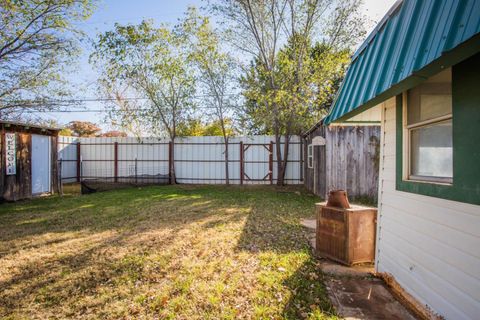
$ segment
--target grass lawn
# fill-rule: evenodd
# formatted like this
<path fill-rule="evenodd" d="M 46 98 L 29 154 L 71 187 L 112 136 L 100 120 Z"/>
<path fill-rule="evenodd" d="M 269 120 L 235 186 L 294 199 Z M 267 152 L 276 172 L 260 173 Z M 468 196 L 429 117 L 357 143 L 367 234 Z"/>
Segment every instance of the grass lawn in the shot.
<path fill-rule="evenodd" d="M 318 319 L 335 318 L 322 281 L 323 276 L 308 248 L 306 230 L 298 223 L 301 218 L 313 215 L 316 198 L 292 189 L 277 189 L 271 187 L 178 186 L 157 186 L 126 189 L 81 196 L 72 189 L 63 198 L 53 197 L 0 205 L 0 318 L 14 319 L 21 318 L 74 318 L 78 319 L 109 318 L 210 319 L 294 319 L 303 318 Z"/>

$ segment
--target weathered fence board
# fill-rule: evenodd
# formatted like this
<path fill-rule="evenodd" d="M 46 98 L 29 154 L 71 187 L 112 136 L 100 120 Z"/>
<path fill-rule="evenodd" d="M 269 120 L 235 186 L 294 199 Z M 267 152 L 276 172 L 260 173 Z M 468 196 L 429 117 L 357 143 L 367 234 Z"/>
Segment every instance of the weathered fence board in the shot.
<path fill-rule="evenodd" d="M 340 189 L 346 189 L 350 197 L 368 197 L 376 200 L 378 187 L 378 172 L 380 126 L 319 126 L 305 135 L 305 142 L 304 157 L 307 158 L 307 149 L 315 137 L 325 137 L 325 146 L 313 146 L 313 168 L 305 167 L 305 185 L 307 189 L 324 198 L 329 190 Z"/>
<path fill-rule="evenodd" d="M 59 137 L 58 145 L 59 157 L 62 161 L 62 178 L 64 182 L 75 182 L 79 175 L 85 179 L 93 178 L 132 179 L 157 179 L 161 176 L 168 177 L 169 151 L 169 140 L 153 138 L 87 138 Z M 225 165 L 224 154 L 225 148 L 222 137 L 187 137 L 176 139 L 174 149 L 174 157 L 177 182 L 191 184 L 225 184 Z M 275 183 L 277 178 L 276 166 L 271 163 L 276 161 L 276 154 L 270 155 L 269 148 L 274 138 L 270 136 L 256 136 L 252 137 L 238 137 L 230 138 L 229 145 L 229 171 L 230 183 L 239 185 L 242 181 L 241 169 L 244 173 L 243 184 L 264 184 Z M 289 184 L 301 184 L 301 146 L 299 136 L 294 136 L 291 140 L 285 182 Z M 246 145 L 251 145 L 241 155 L 240 142 Z M 272 176 L 270 180 L 270 169 Z"/>
<path fill-rule="evenodd" d="M 365 196 L 376 199 L 378 187 L 379 126 L 337 126 L 337 127 L 326 127 L 326 187 L 327 191 L 337 189 L 346 189 L 350 196 L 355 197 Z"/>

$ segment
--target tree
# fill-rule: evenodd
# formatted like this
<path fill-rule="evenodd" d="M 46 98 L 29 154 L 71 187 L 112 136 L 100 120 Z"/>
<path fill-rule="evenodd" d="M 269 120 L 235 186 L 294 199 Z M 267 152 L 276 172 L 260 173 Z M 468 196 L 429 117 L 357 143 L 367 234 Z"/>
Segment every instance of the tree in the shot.
<path fill-rule="evenodd" d="M 59 135 L 64 136 L 72 136 L 74 135 L 72 130 L 68 128 L 63 128 L 59 131 Z"/>
<path fill-rule="evenodd" d="M 204 136 L 205 128 L 205 126 L 201 119 L 196 118 L 193 118 L 186 120 L 178 124 L 177 129 L 177 135 L 182 137 L 195 136 Z"/>
<path fill-rule="evenodd" d="M 236 130 L 232 119 L 230 118 L 223 118 L 223 120 L 215 120 L 207 124 L 205 127 L 203 135 L 206 136 L 221 136 L 225 138 L 225 136 L 229 138 L 234 136 L 238 134 Z"/>
<path fill-rule="evenodd" d="M 321 41 L 311 47 L 303 63 L 305 67 L 303 78 L 303 87 L 290 87 L 294 82 L 291 76 L 293 75 L 289 53 L 290 49 L 288 46 L 277 55 L 281 61 L 277 62 L 277 78 L 283 80 L 278 86 L 278 95 L 283 97 L 284 103 L 292 103 L 292 111 L 288 113 L 296 118 L 290 120 L 292 124 L 292 133 L 301 134 L 313 125 L 327 113 L 345 73 L 350 57 L 351 51 L 347 49 L 338 50 Z M 268 89 L 265 76 L 261 74 L 261 68 L 257 62 L 252 62 L 251 66 L 242 77 L 241 82 L 246 101 L 240 121 L 250 134 L 273 134 L 273 126 L 268 110 L 263 102 L 264 94 Z M 300 97 L 303 101 L 297 101 L 293 106 L 293 102 Z M 301 89 L 302 95 L 298 94 Z"/>
<path fill-rule="evenodd" d="M 102 129 L 95 124 L 87 121 L 73 121 L 68 124 L 67 128 L 71 130 L 75 136 L 82 137 L 93 137 L 97 135 L 101 130 Z"/>
<path fill-rule="evenodd" d="M 107 106 L 112 117 L 120 128 L 127 127 L 134 120 L 151 134 L 159 136 L 169 136 L 174 149 L 178 124 L 185 120 L 194 107 L 195 83 L 194 72 L 190 57 L 187 38 L 179 26 L 168 28 L 167 26 L 155 27 L 152 21 L 144 21 L 138 25 L 128 25 L 124 26 L 116 24 L 114 30 L 100 34 L 91 58 L 92 63 L 101 70 L 102 75 L 99 81 L 99 91 L 114 97 L 113 104 Z M 169 170 L 174 184 L 175 182 L 175 171 L 174 160 Z"/>
<path fill-rule="evenodd" d="M 325 41 L 330 48 L 348 48 L 359 40 L 363 34 L 362 20 L 358 12 L 360 0 L 269 0 L 261 1 L 241 0 L 219 0 L 214 7 L 215 11 L 221 15 L 230 26 L 233 45 L 251 55 L 254 61 L 250 69 L 249 81 L 259 81 L 262 85 L 247 94 L 247 99 L 253 100 L 262 110 L 257 114 L 262 117 L 265 128 L 271 128 L 275 137 L 275 149 L 277 159 L 278 185 L 283 185 L 289 153 L 289 142 L 292 135 L 301 125 L 311 97 L 309 83 L 310 79 L 309 48 L 314 36 Z M 281 146 L 283 136 L 283 152 Z"/>
<path fill-rule="evenodd" d="M 104 133 L 97 135 L 100 137 L 126 137 L 128 136 L 127 133 L 121 131 L 113 130 L 112 131 L 108 131 Z"/>
<path fill-rule="evenodd" d="M 193 59 L 196 64 L 198 71 L 198 77 L 203 95 L 203 105 L 211 107 L 212 112 L 209 115 L 219 127 L 224 141 L 225 179 L 227 185 L 229 185 L 229 139 L 233 132 L 230 127 L 232 123 L 229 117 L 232 108 L 235 104 L 231 94 L 234 90 L 235 78 L 235 63 L 232 57 L 220 49 L 220 39 L 218 33 L 214 31 L 209 21 L 209 18 L 200 16 L 195 8 L 189 8 L 187 15 L 183 21 L 182 26 L 186 34 L 190 35 L 190 39 Z M 212 134 L 205 135 L 218 135 L 213 130 Z"/>
<path fill-rule="evenodd" d="M 179 124 L 177 130 L 177 134 L 184 137 L 191 136 L 224 136 L 224 132 L 229 137 L 236 135 L 236 131 L 233 125 L 233 121 L 229 118 L 225 118 L 222 125 L 219 120 L 215 120 L 211 122 L 204 123 L 201 119 L 193 118 Z"/>
<path fill-rule="evenodd" d="M 74 28 L 74 23 L 87 19 L 91 14 L 94 8 L 94 0 L 27 0 L 19 1 L 5 0 L 0 2 L 0 118 L 17 118 L 27 111 L 41 111 L 55 109 L 60 105 L 52 100 L 60 99 L 69 95 L 63 73 L 65 67 L 71 65 L 78 52 L 78 39 L 81 33 Z"/>

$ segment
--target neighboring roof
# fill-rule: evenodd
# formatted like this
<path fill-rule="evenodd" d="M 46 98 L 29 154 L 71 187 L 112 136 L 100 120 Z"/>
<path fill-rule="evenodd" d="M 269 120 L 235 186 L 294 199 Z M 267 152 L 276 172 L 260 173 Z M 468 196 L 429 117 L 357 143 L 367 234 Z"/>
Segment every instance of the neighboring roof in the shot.
<path fill-rule="evenodd" d="M 38 125 L 34 124 L 26 123 L 11 121 L 0 120 L 0 125 L 5 125 L 5 127 L 12 126 L 20 127 L 25 128 L 33 128 L 42 130 L 59 131 L 63 129 L 61 128 L 56 128 L 45 126 Z"/>
<path fill-rule="evenodd" d="M 323 119 L 325 118 L 323 118 L 315 124 L 302 134 L 302 137 L 306 137 L 307 136 L 317 129 L 318 128 L 323 125 Z"/>
<path fill-rule="evenodd" d="M 404 0 L 396 3 L 353 56 L 345 78 L 341 86 L 329 115 L 322 121 L 325 125 L 351 115 L 357 114 L 405 90 L 414 86 L 444 68 L 455 64 L 480 51 L 480 0 L 434 0 L 426 1 Z"/>

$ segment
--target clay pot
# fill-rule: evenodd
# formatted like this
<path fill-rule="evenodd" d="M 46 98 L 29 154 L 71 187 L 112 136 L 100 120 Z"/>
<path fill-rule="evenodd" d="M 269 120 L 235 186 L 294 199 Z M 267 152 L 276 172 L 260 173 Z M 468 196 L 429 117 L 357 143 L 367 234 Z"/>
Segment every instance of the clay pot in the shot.
<path fill-rule="evenodd" d="M 350 208 L 350 205 L 348 200 L 347 193 L 345 190 L 333 190 L 329 192 L 327 203 L 327 206 L 332 207 L 334 207 L 346 209 Z"/>

